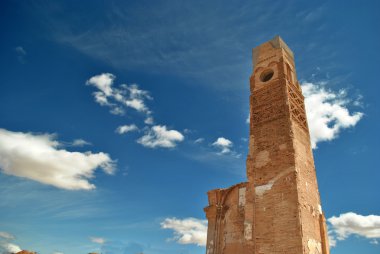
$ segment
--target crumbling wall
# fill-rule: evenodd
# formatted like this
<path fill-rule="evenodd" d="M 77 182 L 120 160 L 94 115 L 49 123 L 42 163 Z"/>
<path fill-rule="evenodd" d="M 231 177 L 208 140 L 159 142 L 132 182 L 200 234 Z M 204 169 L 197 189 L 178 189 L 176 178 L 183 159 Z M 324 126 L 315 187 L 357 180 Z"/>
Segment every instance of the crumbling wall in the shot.
<path fill-rule="evenodd" d="M 279 37 L 275 37 L 272 41 L 265 43 L 254 49 L 253 58 L 255 66 L 250 81 L 251 94 L 250 99 L 250 130 L 249 153 L 247 157 L 247 174 L 248 182 L 239 184 L 226 189 L 218 189 L 209 192 L 209 206 L 204 209 L 209 222 L 207 245 L 207 254 L 268 254 L 272 253 L 285 254 L 329 254 L 326 224 L 322 211 L 318 189 L 302 91 L 297 80 L 293 57 L 293 53 Z"/>
<path fill-rule="evenodd" d="M 229 188 L 213 190 L 209 192 L 209 206 L 205 208 L 206 215 L 209 221 L 206 254 L 220 254 L 245 253 L 245 242 L 244 238 L 245 228 L 244 219 L 246 200 L 246 183 L 240 183 Z"/>

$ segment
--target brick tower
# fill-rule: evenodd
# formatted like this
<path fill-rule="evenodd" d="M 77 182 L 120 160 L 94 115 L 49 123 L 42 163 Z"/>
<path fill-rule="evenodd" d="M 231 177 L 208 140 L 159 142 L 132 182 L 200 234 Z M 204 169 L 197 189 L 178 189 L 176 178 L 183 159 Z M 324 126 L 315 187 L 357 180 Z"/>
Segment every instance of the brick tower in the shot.
<path fill-rule="evenodd" d="M 248 182 L 241 183 L 225 189 L 216 189 L 208 192 L 209 206 L 204 209 L 209 223 L 208 228 L 206 254 L 329 254 L 327 234 L 325 219 L 322 212 L 304 104 L 304 98 L 296 76 L 293 53 L 279 36 L 273 39 L 253 49 L 253 62 L 254 68 L 250 80 L 250 132 L 249 153 L 247 157 L 247 174 Z"/>

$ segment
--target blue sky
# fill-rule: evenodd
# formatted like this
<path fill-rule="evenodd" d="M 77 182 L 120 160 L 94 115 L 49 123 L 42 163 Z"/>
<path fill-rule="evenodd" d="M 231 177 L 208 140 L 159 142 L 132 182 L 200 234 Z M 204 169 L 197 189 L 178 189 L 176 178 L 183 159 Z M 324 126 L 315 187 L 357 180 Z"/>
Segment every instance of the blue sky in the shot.
<path fill-rule="evenodd" d="M 314 153 L 322 204 L 334 243 L 331 254 L 379 253 L 380 228 L 379 173 L 378 169 L 380 116 L 378 76 L 380 36 L 379 32 L 379 1 L 185 1 L 1 1 L 0 6 L 0 74 L 0 253 L 21 249 L 34 250 L 44 254 L 101 252 L 105 254 L 129 253 L 170 254 L 204 253 L 206 191 L 216 188 L 226 187 L 245 180 L 245 162 L 247 151 L 249 78 L 252 68 L 251 49 L 279 34 L 294 51 L 298 78 L 303 85 L 312 137 L 315 144 Z"/>

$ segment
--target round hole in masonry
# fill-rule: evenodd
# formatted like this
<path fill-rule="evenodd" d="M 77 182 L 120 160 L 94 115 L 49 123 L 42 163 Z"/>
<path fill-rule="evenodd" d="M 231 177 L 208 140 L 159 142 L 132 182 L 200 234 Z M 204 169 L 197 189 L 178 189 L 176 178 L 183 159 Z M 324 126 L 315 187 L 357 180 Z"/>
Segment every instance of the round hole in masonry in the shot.
<path fill-rule="evenodd" d="M 260 79 L 262 82 L 266 82 L 270 80 L 273 76 L 274 75 L 274 71 L 272 69 L 268 69 L 264 71 L 263 71 L 261 75 L 260 74 Z"/>

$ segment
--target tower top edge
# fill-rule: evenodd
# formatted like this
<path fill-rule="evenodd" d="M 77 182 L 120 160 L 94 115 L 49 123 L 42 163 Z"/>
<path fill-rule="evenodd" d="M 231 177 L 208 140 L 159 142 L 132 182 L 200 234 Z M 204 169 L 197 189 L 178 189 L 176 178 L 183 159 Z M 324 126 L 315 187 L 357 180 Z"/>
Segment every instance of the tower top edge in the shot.
<path fill-rule="evenodd" d="M 274 38 L 268 41 L 261 44 L 253 49 L 253 60 L 254 66 L 257 61 L 259 57 L 260 53 L 261 50 L 268 47 L 269 44 L 273 49 L 279 49 L 281 48 L 285 50 L 292 59 L 294 59 L 294 54 L 293 52 L 285 42 L 279 35 L 276 35 Z"/>

